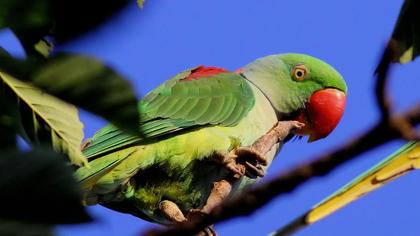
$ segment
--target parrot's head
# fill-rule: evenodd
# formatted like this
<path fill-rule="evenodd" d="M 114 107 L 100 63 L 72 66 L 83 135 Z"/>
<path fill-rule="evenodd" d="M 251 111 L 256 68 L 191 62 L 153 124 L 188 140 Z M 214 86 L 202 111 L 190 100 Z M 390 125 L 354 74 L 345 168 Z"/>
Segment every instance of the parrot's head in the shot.
<path fill-rule="evenodd" d="M 299 135 L 309 135 L 308 143 L 325 137 L 334 130 L 342 116 L 345 108 L 347 88 L 346 84 L 342 77 L 333 67 L 318 59 L 304 54 L 279 54 L 261 58 L 249 64 L 241 69 L 240 73 L 263 92 L 277 112 L 280 119 L 293 119 L 305 123 L 305 127 L 296 133 Z"/>

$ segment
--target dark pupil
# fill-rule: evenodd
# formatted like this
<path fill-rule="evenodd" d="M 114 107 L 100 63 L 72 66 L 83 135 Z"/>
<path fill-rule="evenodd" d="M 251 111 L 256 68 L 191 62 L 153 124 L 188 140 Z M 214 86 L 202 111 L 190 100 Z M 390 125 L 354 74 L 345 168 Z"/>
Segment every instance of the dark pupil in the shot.
<path fill-rule="evenodd" d="M 303 76 L 303 72 L 301 71 L 297 71 L 296 76 L 298 77 L 302 77 Z"/>

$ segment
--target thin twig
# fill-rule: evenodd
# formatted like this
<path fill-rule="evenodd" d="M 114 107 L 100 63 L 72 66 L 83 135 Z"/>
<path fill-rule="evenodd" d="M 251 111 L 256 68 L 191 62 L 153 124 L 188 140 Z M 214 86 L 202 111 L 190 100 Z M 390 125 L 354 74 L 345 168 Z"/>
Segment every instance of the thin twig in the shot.
<path fill-rule="evenodd" d="M 388 74 L 393 53 L 392 44 L 388 44 L 384 51 L 375 73 L 377 77 L 375 88 L 376 100 L 383 119 L 388 120 L 390 117 L 392 111 L 392 107 L 391 100 L 387 92 Z"/>
<path fill-rule="evenodd" d="M 398 50 L 397 46 L 395 41 L 391 40 L 385 48 L 383 54 L 379 63 L 375 71 L 375 74 L 377 78 L 375 87 L 375 91 L 377 103 L 383 120 L 389 122 L 389 126 L 399 132 L 404 139 L 409 140 L 415 139 L 417 137 L 416 133 L 411 124 L 401 117 L 396 118 L 391 116 L 394 110 L 392 104 L 391 97 L 387 91 L 387 86 L 389 78 L 388 76 L 391 64 Z"/>

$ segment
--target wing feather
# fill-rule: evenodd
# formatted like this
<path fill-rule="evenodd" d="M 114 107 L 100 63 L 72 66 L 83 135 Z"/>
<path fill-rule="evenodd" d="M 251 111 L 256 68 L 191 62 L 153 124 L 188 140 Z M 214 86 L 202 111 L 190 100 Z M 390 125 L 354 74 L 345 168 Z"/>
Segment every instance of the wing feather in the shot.
<path fill-rule="evenodd" d="M 84 153 L 88 158 L 96 157 L 106 153 L 130 146 L 136 143 L 148 142 L 153 139 L 163 138 L 167 135 L 189 128 L 195 128 L 210 125 L 233 126 L 237 124 L 253 107 L 255 102 L 252 90 L 247 81 L 237 74 L 233 73 L 224 73 L 192 80 L 182 80 L 191 73 L 191 70 L 183 72 L 171 79 L 152 91 L 139 102 L 139 108 L 141 116 L 139 128 L 143 132 L 144 137 L 136 137 L 118 130 L 115 126 L 109 125 L 95 134 L 90 141 L 90 144 L 85 148 Z"/>

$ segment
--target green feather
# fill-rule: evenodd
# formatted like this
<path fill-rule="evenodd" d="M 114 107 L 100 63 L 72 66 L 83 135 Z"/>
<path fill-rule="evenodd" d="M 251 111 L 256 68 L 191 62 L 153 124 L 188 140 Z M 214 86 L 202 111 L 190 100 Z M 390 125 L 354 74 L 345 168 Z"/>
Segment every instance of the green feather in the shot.
<path fill-rule="evenodd" d="M 137 143 L 147 142 L 152 138 L 158 138 L 165 135 L 180 131 L 184 129 L 208 125 L 214 125 L 231 126 L 237 124 L 249 111 L 255 103 L 252 90 L 244 79 L 239 75 L 232 73 L 222 73 L 209 78 L 204 78 L 190 81 L 182 80 L 184 77 L 178 75 L 163 84 L 151 92 L 139 103 L 140 113 L 143 117 L 139 126 L 139 130 L 144 134 L 143 138 L 139 137 L 135 137 L 117 130 L 115 126 L 107 126 L 96 134 L 90 141 L 90 143 L 84 151 L 85 155 L 90 158 Z M 181 75 L 189 75 L 189 72 L 182 72 Z M 225 107 L 220 107 L 221 103 Z"/>

